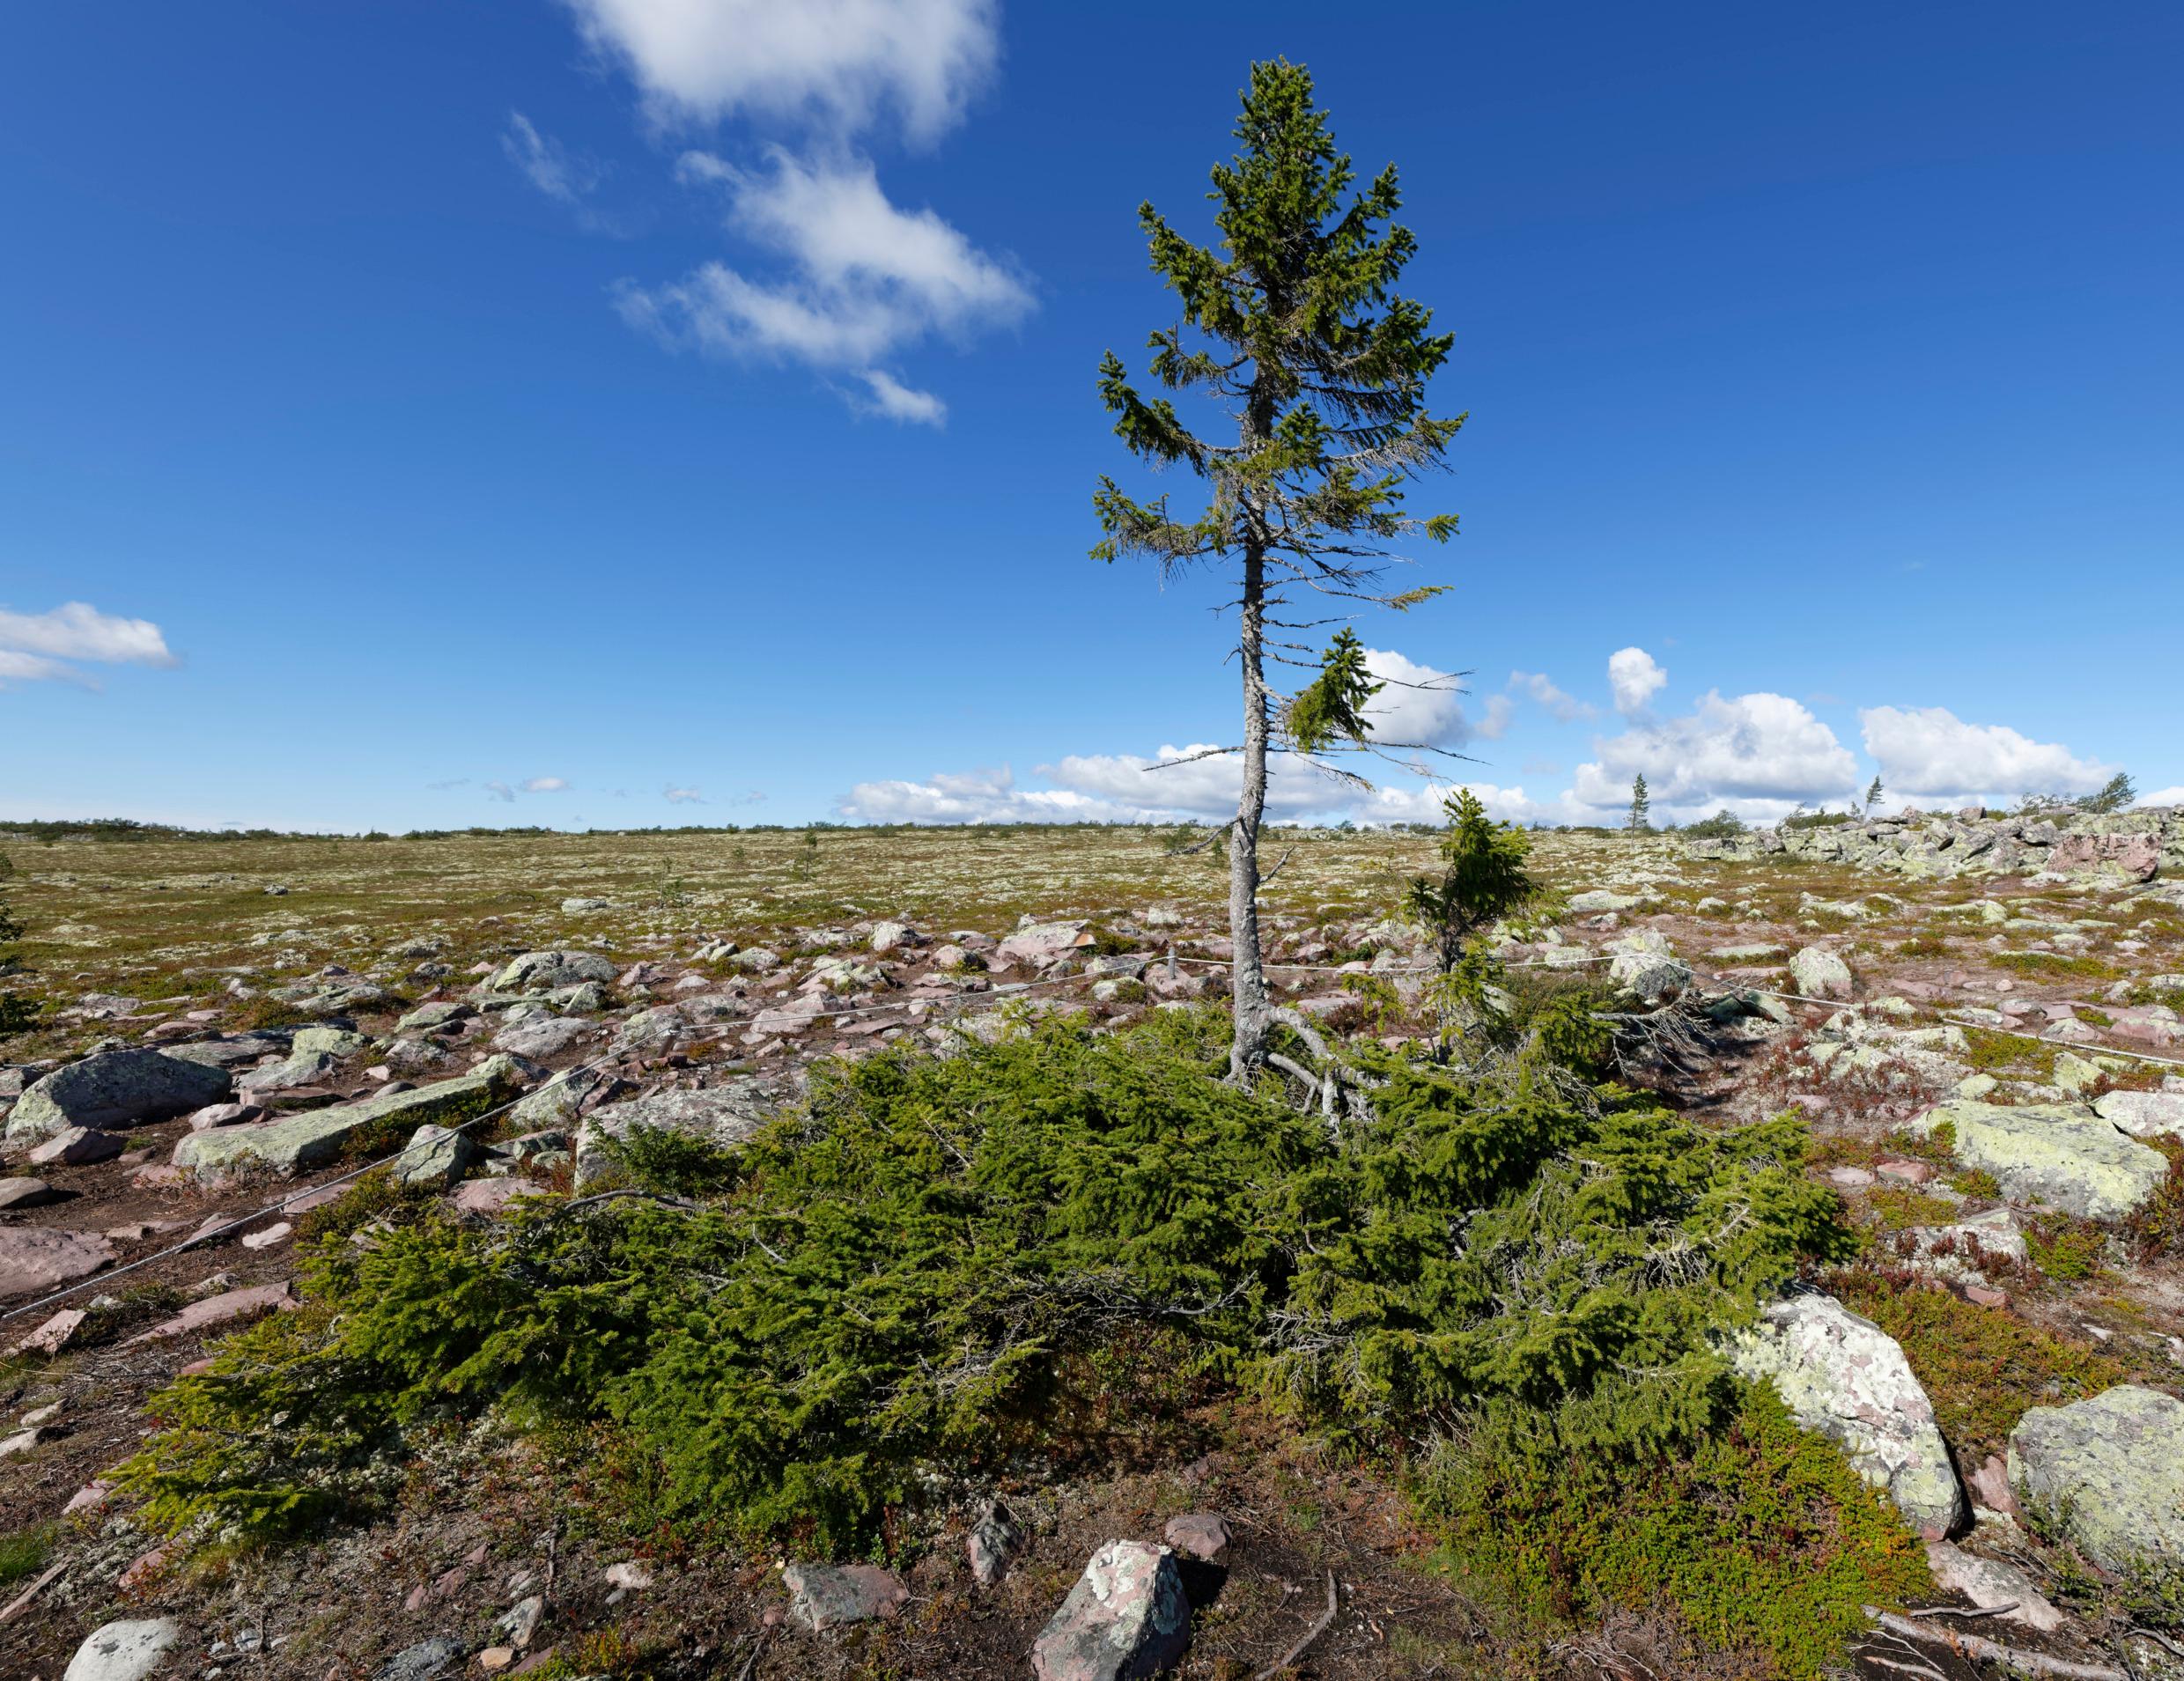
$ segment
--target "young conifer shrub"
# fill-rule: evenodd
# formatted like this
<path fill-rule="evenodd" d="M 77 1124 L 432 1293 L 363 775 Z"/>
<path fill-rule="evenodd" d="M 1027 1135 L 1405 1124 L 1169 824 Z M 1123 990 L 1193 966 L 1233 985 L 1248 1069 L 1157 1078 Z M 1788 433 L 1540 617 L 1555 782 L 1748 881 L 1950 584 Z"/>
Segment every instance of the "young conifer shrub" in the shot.
<path fill-rule="evenodd" d="M 122 1473 L 155 1523 L 261 1533 L 377 1499 L 373 1467 L 398 1458 L 410 1433 L 498 1412 L 517 1427 L 567 1424 L 614 1432 L 665 1513 L 756 1536 L 796 1532 L 837 1552 L 866 1545 L 889 1507 L 917 1500 L 923 1473 L 974 1464 L 1000 1428 L 1036 1438 L 1063 1369 L 1098 1371 L 1100 1353 L 1158 1331 L 1192 1380 L 1270 1395 L 1315 1433 L 1365 1446 L 1397 1444 L 1496 1405 L 1549 1416 L 1570 1442 L 1633 1455 L 1700 1440 L 1737 1405 L 1708 1333 L 1744 1317 L 1805 1257 L 1841 1259 L 1848 1242 L 1834 1198 L 1799 1173 L 1802 1132 L 1789 1121 L 1717 1132 L 1520 1057 L 1494 1082 L 1388 1059 L 1376 1073 L 1377 1118 L 1336 1132 L 1275 1095 L 1223 1082 L 1228 1024 L 1211 1012 L 1165 1013 L 1120 1034 L 1053 1021 L 943 1058 L 903 1048 L 821 1072 L 810 1102 L 725 1157 L 639 1162 L 672 1171 L 674 1202 L 630 1196 L 579 1207 L 546 1198 L 491 1226 L 410 1210 L 367 1243 L 322 1242 L 306 1266 L 307 1310 L 246 1333 L 159 1403 L 166 1428 Z"/>

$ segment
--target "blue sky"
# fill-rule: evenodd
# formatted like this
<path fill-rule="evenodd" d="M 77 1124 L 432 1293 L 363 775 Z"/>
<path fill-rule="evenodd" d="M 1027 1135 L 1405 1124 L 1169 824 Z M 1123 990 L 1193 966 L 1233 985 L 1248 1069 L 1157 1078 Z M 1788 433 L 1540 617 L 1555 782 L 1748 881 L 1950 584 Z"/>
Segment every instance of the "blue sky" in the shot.
<path fill-rule="evenodd" d="M 1563 821 L 1616 804 L 1638 770 L 1671 812 L 1841 801 L 1876 773 L 1922 805 L 2089 786 L 2121 766 L 2149 793 L 2184 785 L 2176 655 L 2184 630 L 2183 14 L 2166 5 L 1128 5 L 1085 8 L 931 0 L 205 4 L 27 10 L 0 70 L 0 817 L 103 815 L 333 829 L 1215 812 L 1234 770 L 1144 771 L 1163 748 L 1235 739 L 1236 689 L 1218 585 L 1088 561 L 1095 476 L 1127 468 L 1093 390 L 1096 359 L 1171 319 L 1133 220 L 1147 196 L 1193 232 L 1251 58 L 1302 59 L 1361 166 L 1398 161 L 1420 250 L 1409 284 L 1457 339 L 1434 401 L 1472 419 L 1420 506 L 1458 511 L 1464 534 L 1417 574 L 1453 589 L 1412 616 L 1359 622 L 1386 669 L 1471 673 L 1462 701 L 1391 690 L 1507 815 Z M 1282 773 L 1278 810 L 1424 815 L 1429 795 L 1402 778 L 1365 799 Z"/>

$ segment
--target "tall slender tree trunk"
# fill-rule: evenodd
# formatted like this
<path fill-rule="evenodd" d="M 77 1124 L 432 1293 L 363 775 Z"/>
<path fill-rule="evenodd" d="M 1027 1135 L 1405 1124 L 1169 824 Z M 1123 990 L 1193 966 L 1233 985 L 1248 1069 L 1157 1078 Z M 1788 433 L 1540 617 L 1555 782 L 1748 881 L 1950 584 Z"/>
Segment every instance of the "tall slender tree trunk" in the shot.
<path fill-rule="evenodd" d="M 1233 1036 L 1230 1077 L 1238 1082 L 1250 1079 L 1264 1058 L 1270 1007 L 1261 957 L 1257 899 L 1258 885 L 1258 842 L 1265 804 L 1269 719 L 1264 671 L 1265 560 L 1255 546 L 1245 551 L 1240 648 L 1244 703 L 1243 778 L 1230 853 L 1230 917 L 1232 956 Z"/>

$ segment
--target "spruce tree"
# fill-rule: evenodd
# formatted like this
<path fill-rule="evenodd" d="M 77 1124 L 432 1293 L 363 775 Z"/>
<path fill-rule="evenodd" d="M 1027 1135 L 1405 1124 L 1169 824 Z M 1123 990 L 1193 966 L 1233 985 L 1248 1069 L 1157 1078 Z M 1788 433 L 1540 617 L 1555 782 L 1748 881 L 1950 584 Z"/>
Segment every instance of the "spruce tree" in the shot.
<path fill-rule="evenodd" d="M 1218 248 L 1193 244 L 1147 203 L 1139 210 L 1155 269 L 1181 301 L 1182 321 L 1150 335 L 1150 373 L 1162 388 L 1199 398 L 1233 425 L 1233 439 L 1192 430 L 1169 395 L 1141 395 L 1111 350 L 1100 364 L 1100 393 L 1126 446 L 1155 468 L 1185 467 L 1206 486 L 1205 505 L 1193 514 L 1171 512 L 1167 497 L 1140 503 L 1103 476 L 1093 500 L 1103 535 L 1094 558 L 1151 557 L 1163 572 L 1216 561 L 1234 569 L 1243 719 L 1242 743 L 1217 751 L 1242 758 L 1242 790 L 1228 845 L 1234 1008 L 1231 1077 L 1246 1079 L 1263 1059 L 1271 1007 L 1261 964 L 1257 898 L 1270 749 L 1296 751 L 1324 769 L 1325 750 L 1420 745 L 1373 742 L 1363 707 L 1374 691 L 1360 643 L 1347 630 L 1317 660 L 1318 673 L 1300 694 L 1285 697 L 1268 682 L 1269 662 L 1313 667 L 1310 646 L 1280 638 L 1328 620 L 1284 620 L 1290 589 L 1332 596 L 1345 619 L 1357 602 L 1405 609 L 1440 590 L 1386 591 L 1379 583 L 1394 542 L 1415 533 L 1442 542 L 1456 533 L 1455 515 L 1413 516 L 1403 505 L 1406 482 L 1441 462 L 1464 417 L 1437 418 L 1427 412 L 1425 386 L 1448 357 L 1452 335 L 1431 331 L 1431 312 L 1394 290 L 1416 247 L 1411 232 L 1390 221 L 1401 203 L 1392 165 L 1358 194 L 1305 68 L 1279 61 L 1253 65 L 1234 134 L 1241 150 L 1211 172 Z"/>
<path fill-rule="evenodd" d="M 1642 772 L 1634 776 L 1627 827 L 1634 832 L 1646 832 L 1650 830 L 1649 813 L 1650 806 L 1647 783 Z"/>
<path fill-rule="evenodd" d="M 1885 792 L 1881 777 L 1877 773 L 1866 791 L 1864 807 L 1869 815 L 1876 808 Z"/>
<path fill-rule="evenodd" d="M 2125 810 L 2136 802 L 2137 794 L 2134 780 L 2128 773 L 2119 772 L 2100 790 L 2079 801 L 2081 808 L 2090 813 L 2110 814 Z"/>

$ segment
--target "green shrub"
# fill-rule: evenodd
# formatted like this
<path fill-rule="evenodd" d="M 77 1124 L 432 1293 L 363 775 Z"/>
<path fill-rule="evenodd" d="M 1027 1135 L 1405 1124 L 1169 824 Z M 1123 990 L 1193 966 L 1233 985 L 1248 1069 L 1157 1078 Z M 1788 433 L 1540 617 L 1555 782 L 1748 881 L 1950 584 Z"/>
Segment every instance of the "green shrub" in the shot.
<path fill-rule="evenodd" d="M 727 1185 L 735 1176 L 737 1153 L 704 1138 L 667 1128 L 639 1125 L 623 1137 L 608 1139 L 603 1148 L 613 1178 L 639 1189 L 682 1197 L 695 1197 Z"/>
<path fill-rule="evenodd" d="M 1723 807 L 1713 815 L 1686 825 L 1682 832 L 1688 837 L 1724 840 L 1736 838 L 1748 832 L 1745 822 L 1728 807 Z"/>
<path fill-rule="evenodd" d="M 56 1537 L 56 1525 L 48 1522 L 0 1535 L 0 1590 L 6 1590 L 41 1571 L 50 1558 Z"/>
<path fill-rule="evenodd" d="M 373 1497 L 371 1466 L 399 1456 L 404 1433 L 500 1409 L 514 1424 L 605 1426 L 652 1471 L 649 1493 L 663 1513 L 750 1534 L 792 1531 L 837 1551 L 865 1545 L 890 1506 L 916 1498 L 923 1469 L 975 1464 L 1001 1432 L 1037 1428 L 1069 1368 L 1154 1328 L 1174 1334 L 1178 1377 L 1260 1391 L 1330 1439 L 1391 1443 L 1494 1400 L 1553 1413 L 1568 1441 L 1613 1451 L 1665 1449 L 1701 1436 L 1734 1403 L 1707 1333 L 1743 1317 L 1805 1257 L 1842 1259 L 1850 1245 L 1834 1197 L 1801 1175 L 1802 1130 L 1789 1120 L 1715 1132 L 1623 1095 L 1596 1100 L 1556 1072 L 1522 1063 L 1493 1086 L 1388 1058 L 1376 1066 L 1377 1118 L 1335 1136 L 1275 1096 L 1221 1084 L 1226 1022 L 1215 1011 L 1162 1013 L 1119 1035 L 1061 1021 L 942 1059 L 901 1048 L 818 1071 L 812 1098 L 738 1151 L 715 1199 L 695 1211 L 627 1198 L 571 1212 L 546 1198 L 485 1229 L 425 1213 L 361 1244 L 322 1240 L 306 1257 L 307 1309 L 246 1332 L 157 1402 L 165 1429 L 122 1474 L 168 1529 L 199 1517 L 261 1533 Z"/>
<path fill-rule="evenodd" d="M 1593 1618 L 1615 1607 L 1664 1611 L 1712 1645 L 1765 1655 L 1753 1671 L 1808 1678 L 1833 1672 L 1845 1642 L 1865 1629 L 1863 1604 L 1897 1604 L 1931 1588 L 1919 1540 L 1826 1441 L 1797 1428 L 1770 1389 L 1743 1389 L 1725 1428 L 1679 1450 L 1641 1456 L 1577 1450 L 1544 1416 L 1494 1405 L 1468 1434 L 1429 1456 L 1413 1490 L 1425 1515 L 1443 1535 L 1453 1569 L 1508 1583 L 1530 1615 L 1559 1622 Z"/>
<path fill-rule="evenodd" d="M 1903 1346 L 1907 1361 L 1929 1393 L 1941 1432 L 1966 1465 L 2002 1449 L 2010 1432 L 2027 1408 L 2084 1399 L 2128 1378 L 2125 1367 L 2091 1346 L 2065 1342 L 2011 1315 L 1974 1305 L 1937 1286 L 1904 1287 L 1872 1272 L 1838 1274 L 1828 1286 L 1850 1309 L 1873 1321 Z"/>

